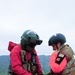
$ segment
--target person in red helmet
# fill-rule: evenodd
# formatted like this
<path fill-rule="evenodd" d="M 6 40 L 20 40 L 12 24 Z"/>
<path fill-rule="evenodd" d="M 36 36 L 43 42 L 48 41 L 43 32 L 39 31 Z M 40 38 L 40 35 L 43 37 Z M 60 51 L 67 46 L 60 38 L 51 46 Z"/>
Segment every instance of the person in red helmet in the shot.
<path fill-rule="evenodd" d="M 9 71 L 9 75 L 43 75 L 42 70 L 42 69 L 39 58 L 35 49 L 36 46 L 41 44 L 42 42 L 42 40 L 40 40 L 38 34 L 33 31 L 29 30 L 27 30 L 22 34 L 20 44 L 16 44 L 16 43 L 10 41 L 8 47 L 9 52 L 10 50 L 10 62 Z"/>
<path fill-rule="evenodd" d="M 56 33 L 58 34 L 51 36 L 48 42 L 48 44 L 50 47 L 51 45 L 54 51 L 52 54 L 51 54 L 49 63 L 51 71 L 47 74 L 50 75 L 75 75 L 75 66 L 74 57 L 74 53 L 71 47 L 67 44 L 66 43 L 66 39 L 64 35 L 60 33 Z"/>

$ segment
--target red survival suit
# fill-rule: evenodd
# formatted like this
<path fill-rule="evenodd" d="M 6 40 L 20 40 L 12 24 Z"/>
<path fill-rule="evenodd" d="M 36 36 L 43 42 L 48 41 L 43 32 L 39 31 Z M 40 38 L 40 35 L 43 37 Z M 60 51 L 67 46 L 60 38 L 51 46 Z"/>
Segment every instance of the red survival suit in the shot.
<path fill-rule="evenodd" d="M 59 48 L 59 52 L 56 52 L 56 51 L 52 53 L 51 57 L 50 55 L 50 60 L 49 65 L 50 63 L 51 73 L 48 75 L 75 75 L 75 62 L 73 56 L 74 53 L 72 49 L 70 49 L 72 48 L 68 46 L 70 45 L 63 45 Z"/>
<path fill-rule="evenodd" d="M 20 45 L 12 42 L 9 42 L 8 49 L 10 52 L 10 61 L 12 68 L 12 69 L 14 72 L 15 73 L 17 74 L 15 75 L 31 75 L 33 74 L 29 72 L 24 69 L 23 70 L 21 59 L 20 53 L 22 49 Z M 38 66 L 37 73 L 38 75 L 42 74 L 42 70 L 39 59 L 35 50 L 33 50 L 36 54 L 36 62 Z M 26 52 L 27 61 L 28 60 L 32 59 L 31 58 L 31 54 L 28 52 Z"/>

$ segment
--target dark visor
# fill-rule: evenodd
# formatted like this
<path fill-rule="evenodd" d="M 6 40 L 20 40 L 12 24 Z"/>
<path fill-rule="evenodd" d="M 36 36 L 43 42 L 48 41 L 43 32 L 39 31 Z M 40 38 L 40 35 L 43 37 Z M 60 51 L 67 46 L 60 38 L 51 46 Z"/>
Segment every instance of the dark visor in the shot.
<path fill-rule="evenodd" d="M 42 43 L 42 40 L 36 40 L 36 44 L 39 45 Z"/>

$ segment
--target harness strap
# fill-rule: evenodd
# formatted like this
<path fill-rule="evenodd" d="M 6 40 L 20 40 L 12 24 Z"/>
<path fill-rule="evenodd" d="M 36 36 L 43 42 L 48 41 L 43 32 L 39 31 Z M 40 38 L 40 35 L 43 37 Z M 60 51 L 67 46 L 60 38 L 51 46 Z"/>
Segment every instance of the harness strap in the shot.
<path fill-rule="evenodd" d="M 25 55 L 26 51 L 22 50 L 21 51 L 21 57 L 22 63 L 24 63 L 26 59 Z"/>
<path fill-rule="evenodd" d="M 75 70 L 75 67 L 71 67 L 71 64 L 74 62 L 75 63 L 75 59 L 72 58 L 68 63 L 64 71 L 62 72 L 67 73 L 68 73 L 68 74 L 73 71 Z M 74 65 L 75 65 L 75 64 L 74 64 Z"/>
<path fill-rule="evenodd" d="M 26 51 L 25 50 L 21 50 L 21 57 L 22 65 L 24 69 L 30 72 L 30 63 L 29 65 L 27 61 L 26 58 L 27 60 L 26 55 Z"/>
<path fill-rule="evenodd" d="M 33 51 L 31 54 L 31 59 L 28 61 L 27 62 L 26 51 L 25 50 L 21 50 L 21 56 L 22 64 L 23 68 L 29 72 L 32 72 L 33 75 L 37 75 L 37 66 L 35 58 L 36 55 Z"/>
<path fill-rule="evenodd" d="M 73 68 L 67 69 L 63 72 L 65 73 L 69 73 L 75 70 L 75 67 L 71 67 Z"/>
<path fill-rule="evenodd" d="M 67 63 L 67 65 L 65 69 L 67 68 L 71 68 L 70 67 L 74 60 L 73 59 L 71 60 Z"/>
<path fill-rule="evenodd" d="M 75 58 L 74 60 L 74 66 L 75 64 Z"/>

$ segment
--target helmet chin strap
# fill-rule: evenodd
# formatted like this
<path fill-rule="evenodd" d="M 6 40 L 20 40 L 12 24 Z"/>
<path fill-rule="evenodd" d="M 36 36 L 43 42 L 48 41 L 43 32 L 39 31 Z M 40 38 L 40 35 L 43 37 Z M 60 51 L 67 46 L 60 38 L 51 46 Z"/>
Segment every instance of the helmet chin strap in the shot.
<path fill-rule="evenodd" d="M 58 51 L 58 47 L 56 43 L 56 45 Z"/>

